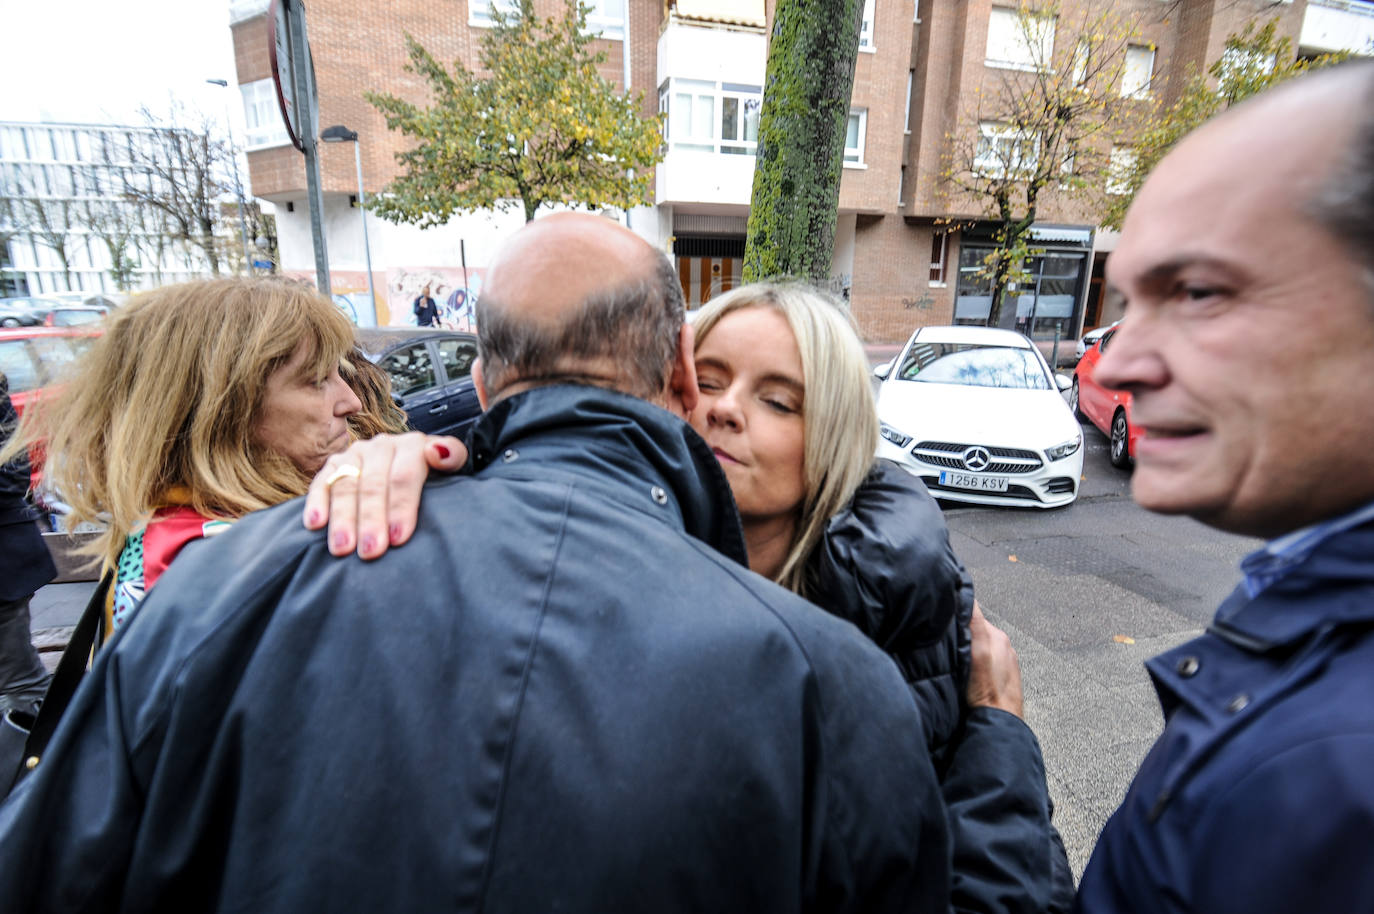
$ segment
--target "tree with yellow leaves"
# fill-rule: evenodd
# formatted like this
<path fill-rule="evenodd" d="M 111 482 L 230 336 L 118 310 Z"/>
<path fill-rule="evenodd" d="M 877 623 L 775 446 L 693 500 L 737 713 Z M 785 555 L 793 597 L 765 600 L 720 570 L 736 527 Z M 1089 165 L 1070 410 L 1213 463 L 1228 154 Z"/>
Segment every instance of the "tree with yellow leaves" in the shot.
<path fill-rule="evenodd" d="M 1006 295 L 1027 279 L 1025 265 L 1036 250 L 1031 243 L 1031 229 L 1046 201 L 1085 198 L 1089 206 L 1101 193 L 1110 168 L 1112 141 L 1145 106 L 1150 84 L 1134 88 L 1125 85 L 1127 49 L 1139 41 L 1139 22 L 1105 2 L 1088 3 L 1070 17 L 1058 2 L 1021 1 L 1014 11 L 1002 48 L 987 52 L 1007 57 L 984 68 L 985 80 L 974 92 L 947 141 L 943 187 L 953 223 L 982 223 L 991 227 L 993 244 L 979 273 L 991 286 L 989 326 L 1014 327 L 1017 318 L 1016 297 Z"/>
<path fill-rule="evenodd" d="M 1242 31 L 1228 36 L 1221 56 L 1208 67 L 1206 74 L 1190 73 L 1176 99 L 1168 105 L 1158 101 L 1148 116 L 1143 119 L 1132 144 L 1132 154 L 1117 179 L 1119 191 L 1103 220 L 1104 225 L 1118 230 L 1133 198 L 1157 163 L 1186 135 L 1207 120 L 1267 88 L 1308 71 L 1338 63 L 1351 57 L 1345 52 L 1323 54 L 1313 58 L 1299 58 L 1290 40 L 1278 33 L 1279 20 L 1276 16 L 1258 27 L 1252 21 Z"/>
<path fill-rule="evenodd" d="M 426 79 L 434 100 L 425 108 L 389 94 L 366 92 L 366 99 L 385 114 L 388 127 L 415 139 L 417 144 L 397 157 L 406 170 L 370 205 L 385 219 L 428 227 L 445 224 L 454 213 L 521 205 L 528 222 L 544 204 L 561 203 L 625 208 L 649 202 L 651 168 L 661 159 L 661 136 L 658 119 L 641 115 L 642 98 L 622 94 L 596 70 L 607 54 L 591 50 L 595 36 L 585 32 L 588 7 L 569 0 L 562 16 L 540 20 L 534 15 L 532 0 L 521 0 L 519 11 L 507 14 L 493 4 L 494 26 L 481 38 L 481 78 L 456 61 L 451 72 L 407 33 L 408 69 Z"/>

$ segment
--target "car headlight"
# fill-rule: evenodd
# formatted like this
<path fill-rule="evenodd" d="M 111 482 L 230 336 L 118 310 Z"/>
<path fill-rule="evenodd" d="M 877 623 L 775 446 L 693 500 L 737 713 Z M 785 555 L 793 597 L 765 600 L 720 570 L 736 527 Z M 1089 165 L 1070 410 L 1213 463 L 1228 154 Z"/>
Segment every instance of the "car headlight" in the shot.
<path fill-rule="evenodd" d="M 893 427 L 885 423 L 880 423 L 880 433 L 881 437 L 898 447 L 906 447 L 912 440 L 911 436 L 906 435 Z"/>
<path fill-rule="evenodd" d="M 1081 445 L 1082 440 L 1081 436 L 1056 445 L 1046 449 L 1045 454 L 1050 461 L 1055 461 L 1069 456 L 1076 452 Z"/>

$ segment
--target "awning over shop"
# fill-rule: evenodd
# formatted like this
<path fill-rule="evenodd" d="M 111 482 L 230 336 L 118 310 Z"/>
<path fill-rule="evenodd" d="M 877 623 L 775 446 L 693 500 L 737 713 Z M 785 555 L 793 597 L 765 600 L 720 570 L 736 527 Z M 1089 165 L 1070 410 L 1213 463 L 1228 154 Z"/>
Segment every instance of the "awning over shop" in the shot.
<path fill-rule="evenodd" d="M 1072 243 L 1086 246 L 1091 243 L 1092 230 L 1087 228 L 1044 225 L 1032 225 L 1030 232 L 1030 239 L 1037 242 L 1049 242 Z"/>

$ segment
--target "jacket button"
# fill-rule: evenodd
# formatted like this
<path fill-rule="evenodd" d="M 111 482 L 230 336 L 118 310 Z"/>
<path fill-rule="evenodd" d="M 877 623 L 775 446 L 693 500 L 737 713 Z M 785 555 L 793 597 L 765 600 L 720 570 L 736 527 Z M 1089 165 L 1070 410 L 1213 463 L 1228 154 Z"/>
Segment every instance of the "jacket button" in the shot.
<path fill-rule="evenodd" d="M 651 496 L 656 503 L 661 506 L 667 504 L 668 498 L 666 491 L 661 486 L 653 486 L 651 489 Z"/>
<path fill-rule="evenodd" d="M 1226 710 L 1231 713 L 1238 713 L 1250 704 L 1250 697 L 1244 693 L 1240 693 L 1233 698 L 1226 706 Z"/>
<path fill-rule="evenodd" d="M 517 450 L 513 449 L 507 449 L 503 454 L 503 460 L 508 463 L 517 459 L 519 455 Z"/>
<path fill-rule="evenodd" d="M 1196 674 L 1200 666 L 1198 658 L 1191 656 L 1186 656 L 1179 660 L 1176 667 L 1177 672 L 1184 678 L 1191 677 Z"/>

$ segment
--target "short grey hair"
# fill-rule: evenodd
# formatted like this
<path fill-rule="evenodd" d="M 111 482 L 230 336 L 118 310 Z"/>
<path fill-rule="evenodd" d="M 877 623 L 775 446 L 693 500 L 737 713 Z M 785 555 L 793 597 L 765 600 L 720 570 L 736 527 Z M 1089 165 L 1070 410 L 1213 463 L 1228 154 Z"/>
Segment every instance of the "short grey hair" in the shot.
<path fill-rule="evenodd" d="M 1340 160 L 1307 205 L 1307 212 L 1347 248 L 1362 268 L 1370 296 L 1374 303 L 1374 62 L 1359 60 L 1341 64 L 1314 76 L 1344 77 L 1350 70 L 1356 71 L 1352 75 L 1363 80 L 1363 102 L 1352 107 L 1357 119 L 1352 137 Z"/>
<path fill-rule="evenodd" d="M 620 366 L 617 389 L 648 400 L 660 396 L 666 387 L 685 314 L 684 296 L 675 270 L 664 254 L 656 254 L 654 269 L 647 276 L 594 292 L 553 327 L 521 318 L 489 295 L 480 296 L 476 305 L 479 347 L 484 381 L 493 394 L 516 380 L 553 381 L 573 379 L 554 368 L 563 360 L 611 358 Z"/>

